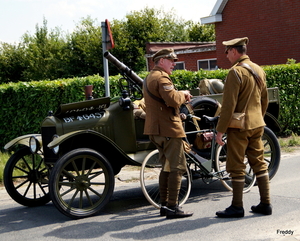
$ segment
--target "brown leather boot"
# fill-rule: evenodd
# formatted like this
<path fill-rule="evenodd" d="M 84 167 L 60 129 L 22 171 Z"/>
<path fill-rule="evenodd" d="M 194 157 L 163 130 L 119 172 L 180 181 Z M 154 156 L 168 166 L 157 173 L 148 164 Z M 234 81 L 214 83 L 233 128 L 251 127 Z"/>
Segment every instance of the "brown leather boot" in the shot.
<path fill-rule="evenodd" d="M 223 211 L 220 211 L 216 212 L 216 215 L 220 218 L 233 218 L 244 217 L 244 208 L 242 207 L 237 207 L 232 205 L 230 206 Z"/>
<path fill-rule="evenodd" d="M 167 212 L 167 203 L 161 203 L 160 212 L 160 216 L 166 216 Z"/>
<path fill-rule="evenodd" d="M 182 218 L 189 217 L 193 215 L 193 212 L 187 212 L 182 210 L 182 208 L 177 205 L 175 206 L 167 207 L 166 210 L 166 218 L 169 219 Z"/>
<path fill-rule="evenodd" d="M 252 206 L 251 209 L 253 212 L 254 213 L 258 213 L 266 215 L 271 215 L 272 213 L 272 208 L 271 204 L 267 204 L 261 203 L 256 206 Z"/>

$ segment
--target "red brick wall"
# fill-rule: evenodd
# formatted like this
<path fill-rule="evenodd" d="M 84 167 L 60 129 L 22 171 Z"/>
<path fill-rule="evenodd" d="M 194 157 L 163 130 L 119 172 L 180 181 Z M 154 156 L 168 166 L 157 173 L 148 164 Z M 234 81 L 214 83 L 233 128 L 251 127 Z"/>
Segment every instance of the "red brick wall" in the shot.
<path fill-rule="evenodd" d="M 265 65 L 282 64 L 286 63 L 288 58 L 292 58 L 300 63 L 300 33 L 299 29 L 300 19 L 300 0 L 295 0 L 229 0 L 224 9 L 222 15 L 222 22 L 216 24 L 217 63 L 220 68 L 229 68 L 230 64 L 224 53 L 224 47 L 222 41 L 240 37 L 249 37 L 248 54 L 252 60 L 260 65 Z"/>
<path fill-rule="evenodd" d="M 180 62 L 184 62 L 185 66 L 185 69 L 191 71 L 197 71 L 198 69 L 197 62 L 198 60 L 207 59 L 215 59 L 216 57 L 216 51 L 209 51 L 207 52 L 192 53 L 184 54 L 179 54 L 177 55 L 179 63 Z M 154 66 L 154 64 L 151 58 L 149 60 L 148 58 L 149 64 L 149 70 L 151 70 Z"/>

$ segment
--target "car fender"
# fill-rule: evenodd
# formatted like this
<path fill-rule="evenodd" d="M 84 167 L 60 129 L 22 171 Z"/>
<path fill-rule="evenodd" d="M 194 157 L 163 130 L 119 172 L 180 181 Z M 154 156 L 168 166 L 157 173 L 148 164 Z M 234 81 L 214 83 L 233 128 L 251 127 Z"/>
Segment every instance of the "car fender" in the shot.
<path fill-rule="evenodd" d="M 59 136 L 50 142 L 47 146 L 47 147 L 51 149 L 56 147 L 56 146 L 60 145 L 67 140 L 76 136 L 84 134 L 89 134 L 103 139 L 113 145 L 117 148 L 121 150 L 111 139 L 104 135 L 98 132 L 91 130 L 77 130 L 79 131 L 75 131 L 67 133 L 61 136 Z"/>
<path fill-rule="evenodd" d="M 30 137 L 34 136 L 34 137 L 38 139 L 40 143 L 42 143 L 42 139 L 41 134 L 25 134 L 27 135 L 23 135 L 16 138 L 8 142 L 4 147 L 5 150 L 8 150 L 17 145 L 24 145 L 29 147 L 29 143 Z"/>
<path fill-rule="evenodd" d="M 126 153 L 114 142 L 111 139 L 100 133 L 92 130 L 80 130 L 76 131 L 70 132 L 56 138 L 46 146 L 50 149 L 60 146 L 61 151 L 59 151 L 60 155 L 68 152 L 74 149 L 81 148 L 90 148 L 97 151 L 105 156 L 111 163 L 115 173 L 117 173 L 123 166 L 128 164 L 133 165 L 141 165 L 134 160 Z"/>
<path fill-rule="evenodd" d="M 266 123 L 267 127 L 268 127 L 274 132 L 278 132 L 282 131 L 282 129 L 279 122 L 271 113 L 267 112 L 266 111 L 266 115 L 265 113 L 264 119 Z"/>

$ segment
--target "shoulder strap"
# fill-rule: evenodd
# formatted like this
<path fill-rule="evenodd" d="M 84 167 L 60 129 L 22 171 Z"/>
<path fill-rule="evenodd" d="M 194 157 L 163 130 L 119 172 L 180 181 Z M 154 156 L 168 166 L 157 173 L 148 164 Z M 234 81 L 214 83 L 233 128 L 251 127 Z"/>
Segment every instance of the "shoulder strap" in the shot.
<path fill-rule="evenodd" d="M 144 82 L 144 88 L 147 92 L 150 97 L 157 101 L 165 104 L 165 101 L 163 99 L 156 96 L 150 92 L 147 86 L 147 82 L 146 81 L 147 77 L 146 77 L 143 82 Z"/>
<path fill-rule="evenodd" d="M 260 79 L 259 77 L 252 69 L 248 64 L 242 63 L 240 63 L 236 66 L 241 66 L 247 69 L 252 73 L 251 71 L 253 71 L 253 74 L 254 72 L 259 79 Z M 250 93 L 244 108 L 243 110 L 244 114 L 245 112 L 251 96 L 254 90 L 254 84 L 253 87 Z M 236 75 L 240 82 L 241 82 L 241 81 L 237 73 L 236 74 L 236 70 L 233 68 L 234 71 Z M 256 81 L 256 79 L 254 73 L 253 75 Z"/>
<path fill-rule="evenodd" d="M 244 63 L 241 62 L 237 64 L 237 66 L 240 66 L 246 68 L 253 76 L 255 80 L 259 87 L 260 86 L 261 88 L 262 83 L 262 79 L 260 77 L 251 67 L 251 66 L 245 63 Z"/>

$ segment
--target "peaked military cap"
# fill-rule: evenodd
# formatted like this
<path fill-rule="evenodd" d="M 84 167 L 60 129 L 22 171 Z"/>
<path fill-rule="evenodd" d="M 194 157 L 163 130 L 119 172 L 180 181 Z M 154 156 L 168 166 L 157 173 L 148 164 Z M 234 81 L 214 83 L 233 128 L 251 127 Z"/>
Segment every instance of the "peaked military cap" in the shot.
<path fill-rule="evenodd" d="M 223 41 L 222 44 L 226 46 L 240 46 L 247 45 L 249 41 L 248 37 L 243 37 L 245 38 L 237 38 L 227 41 Z"/>
<path fill-rule="evenodd" d="M 245 37 L 241 38 L 237 38 L 227 41 L 223 41 L 222 44 L 226 46 L 225 53 L 230 47 L 239 46 L 243 46 L 248 44 L 249 42 L 249 41 L 248 37 Z"/>
<path fill-rule="evenodd" d="M 165 48 L 163 49 L 162 49 L 158 51 L 152 56 L 152 59 L 155 63 L 158 59 L 163 58 L 170 59 L 174 59 L 174 61 L 177 61 L 178 60 L 177 56 L 172 48 Z"/>

